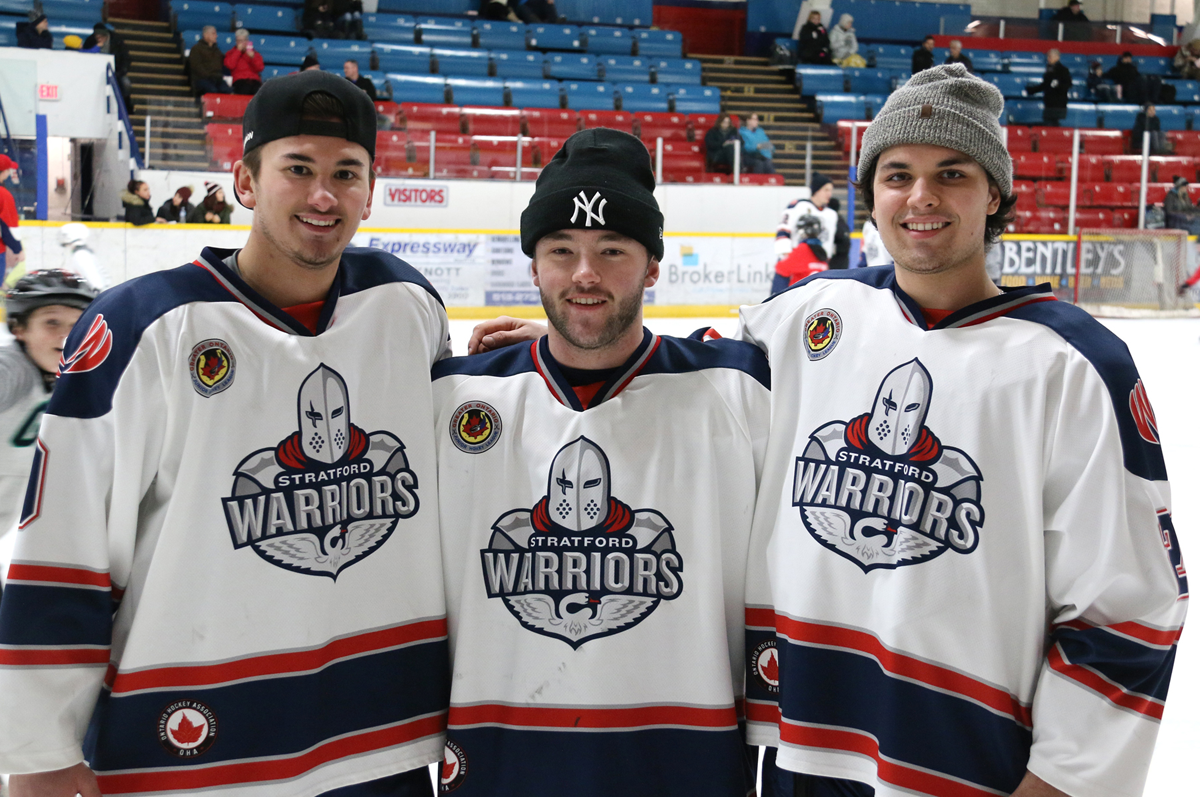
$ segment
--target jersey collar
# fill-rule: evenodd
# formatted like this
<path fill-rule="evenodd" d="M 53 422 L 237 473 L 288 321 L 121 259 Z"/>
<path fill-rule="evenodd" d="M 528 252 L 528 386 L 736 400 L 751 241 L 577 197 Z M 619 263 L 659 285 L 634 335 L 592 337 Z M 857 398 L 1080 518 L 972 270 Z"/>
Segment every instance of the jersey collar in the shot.
<path fill-rule="evenodd" d="M 644 328 L 642 341 L 616 374 L 596 393 L 588 408 L 593 408 L 619 394 L 647 364 L 659 346 L 660 338 Z M 554 397 L 562 404 L 580 412 L 586 409 L 562 374 L 549 349 L 548 336 L 544 336 L 531 344 L 531 353 L 536 368 Z"/>
<path fill-rule="evenodd" d="M 200 257 L 192 263 L 204 269 L 227 291 L 238 301 L 243 304 L 263 322 L 281 331 L 300 336 L 311 337 L 315 334 L 294 318 L 265 299 L 227 266 L 223 261 L 239 250 L 204 247 Z M 330 323 L 337 300 L 343 288 L 344 270 L 340 264 L 317 324 L 316 334 L 323 333 Z"/>
<path fill-rule="evenodd" d="M 891 289 L 902 313 L 910 323 L 924 330 L 959 328 L 977 325 L 1008 314 L 1019 308 L 1029 304 L 1057 300 L 1049 283 L 1011 288 L 1001 288 L 1002 294 L 969 305 L 954 312 L 932 327 L 927 324 L 918 304 L 898 286 L 893 269 L 885 281 L 885 286 Z"/>

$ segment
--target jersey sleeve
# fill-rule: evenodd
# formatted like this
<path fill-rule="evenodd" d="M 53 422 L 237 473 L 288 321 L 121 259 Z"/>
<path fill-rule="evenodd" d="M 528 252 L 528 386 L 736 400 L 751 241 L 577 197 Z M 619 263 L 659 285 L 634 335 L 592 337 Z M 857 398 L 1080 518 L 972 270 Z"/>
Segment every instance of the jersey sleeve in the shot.
<path fill-rule="evenodd" d="M 68 337 L 59 381 L 41 427 L 8 582 L 0 608 L 0 771 L 14 774 L 62 769 L 83 761 L 82 740 L 103 686 L 113 647 L 114 618 L 130 575 L 139 514 L 156 478 L 157 453 L 166 421 L 163 378 L 158 369 L 159 354 L 148 336 L 135 334 L 130 325 L 104 315 L 103 309 L 113 305 L 100 299 L 86 312 Z"/>
<path fill-rule="evenodd" d="M 1141 794 L 1162 713 L 1187 603 L 1186 576 L 1170 517 L 1170 497 L 1153 414 L 1146 393 L 1131 361 L 1102 375 L 1081 357 L 1065 370 L 1062 398 L 1048 430 L 1048 460 L 1043 497 L 1047 609 L 1050 632 L 1033 704 L 1033 742 L 1028 770 L 1066 793 L 1122 797 Z"/>
<path fill-rule="evenodd" d="M 37 387 L 38 381 L 36 371 L 30 367 L 27 357 L 19 344 L 13 342 L 0 348 L 0 413 L 14 407 L 25 396 Z M 6 429 L 2 432 L 6 438 L 11 437 L 13 429 Z"/>
<path fill-rule="evenodd" d="M 786 257 L 791 251 L 793 247 L 793 234 L 795 230 L 795 223 L 798 216 L 799 202 L 791 204 L 784 212 L 780 223 L 776 230 L 775 251 L 777 260 Z"/>

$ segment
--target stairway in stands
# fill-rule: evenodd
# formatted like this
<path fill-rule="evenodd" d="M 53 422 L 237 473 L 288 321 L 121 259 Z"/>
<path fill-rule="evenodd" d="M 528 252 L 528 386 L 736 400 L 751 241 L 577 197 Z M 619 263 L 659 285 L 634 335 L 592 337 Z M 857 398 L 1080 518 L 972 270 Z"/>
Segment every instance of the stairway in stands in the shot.
<path fill-rule="evenodd" d="M 834 141 L 821 128 L 812 112 L 801 102 L 794 86 L 788 79 L 788 70 L 769 65 L 767 58 L 741 57 L 718 55 L 688 55 L 701 61 L 705 85 L 719 86 L 722 93 L 722 109 L 744 120 L 753 112 L 758 112 L 763 128 L 775 146 L 774 162 L 777 172 L 784 175 L 788 185 L 805 185 L 806 144 L 811 137 L 813 145 L 812 170 L 830 176 L 836 187 L 836 193 L 844 197 L 847 185 L 848 163 Z M 705 131 L 696 131 L 699 140 Z"/>
<path fill-rule="evenodd" d="M 145 163 L 148 168 L 206 170 L 209 164 L 205 140 L 205 130 L 198 107 L 187 80 L 185 65 L 178 43 L 166 22 L 120 19 L 109 19 L 109 25 L 123 38 L 131 53 L 129 77 L 133 87 L 132 95 L 133 109 L 131 118 L 141 153 L 146 157 L 146 120 L 150 118 L 150 151 Z"/>

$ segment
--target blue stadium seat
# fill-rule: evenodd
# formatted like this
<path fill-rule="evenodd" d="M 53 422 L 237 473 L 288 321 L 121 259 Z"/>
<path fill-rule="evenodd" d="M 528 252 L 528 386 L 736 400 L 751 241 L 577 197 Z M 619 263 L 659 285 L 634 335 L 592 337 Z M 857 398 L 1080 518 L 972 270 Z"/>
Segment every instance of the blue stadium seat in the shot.
<path fill-rule="evenodd" d="M 1006 100 L 1004 119 L 1008 124 L 1042 124 L 1044 103 L 1039 99 L 1027 99 L 1025 100 Z"/>
<path fill-rule="evenodd" d="M 390 85 L 384 73 L 376 71 L 360 70 L 360 75 L 369 79 L 375 87 L 377 100 L 390 99 Z M 338 74 L 342 74 L 339 69 Z"/>
<path fill-rule="evenodd" d="M 888 95 L 884 94 L 864 94 L 862 96 L 866 113 L 868 119 L 873 119 L 882 109 L 887 99 Z"/>
<path fill-rule="evenodd" d="M 481 21 L 474 24 L 478 35 L 478 46 L 485 49 L 496 50 L 522 50 L 526 49 L 527 32 L 525 23 Z"/>
<path fill-rule="evenodd" d="M 248 5 L 244 4 L 234 6 L 234 27 L 255 31 L 298 32 L 297 10 L 289 7 L 262 5 Z"/>
<path fill-rule="evenodd" d="M 491 57 L 496 76 L 504 78 L 521 78 L 537 80 L 545 78 L 545 57 L 543 53 L 535 51 L 515 51 L 491 50 Z"/>
<path fill-rule="evenodd" d="M 602 73 L 603 79 L 610 82 L 625 83 L 651 83 L 650 62 L 646 59 L 630 56 L 605 55 L 597 57 Z"/>
<path fill-rule="evenodd" d="M 1018 67 L 1037 67 L 1040 71 L 1044 71 L 1046 63 L 1045 54 L 1041 52 L 1023 51 L 1006 51 L 1002 53 L 1002 58 L 1006 61 L 1009 68 Z"/>
<path fill-rule="evenodd" d="M 637 46 L 636 54 L 641 56 L 652 57 L 679 58 L 683 56 L 682 47 L 682 34 L 676 31 L 660 30 L 635 30 L 634 35 Z"/>
<path fill-rule="evenodd" d="M 799 93 L 804 96 L 810 96 L 820 93 L 830 93 L 846 91 L 846 82 L 845 74 L 840 67 L 802 65 L 795 67 L 795 80 Z"/>
<path fill-rule="evenodd" d="M 386 76 L 391 87 L 392 99 L 396 102 L 435 103 L 439 104 L 447 102 L 445 77 L 426 75 L 398 74 L 389 72 Z"/>
<path fill-rule="evenodd" d="M 668 94 L 666 86 L 637 83 L 618 85 L 618 95 L 621 99 L 621 110 L 628 111 L 668 112 L 669 108 Z"/>
<path fill-rule="evenodd" d="M 713 86 L 678 85 L 669 87 L 669 91 L 674 98 L 673 109 L 675 113 L 720 113 L 720 88 Z"/>
<path fill-rule="evenodd" d="M 822 124 L 832 124 L 842 120 L 863 120 L 867 119 L 866 104 L 863 97 L 849 94 L 819 94 L 815 96 L 817 117 Z"/>
<path fill-rule="evenodd" d="M 505 86 L 509 93 L 511 106 L 522 108 L 558 108 L 561 104 L 561 84 L 557 81 L 505 80 Z"/>
<path fill-rule="evenodd" d="M 186 54 L 194 44 L 198 43 L 202 37 L 202 31 L 197 29 L 192 30 L 181 30 L 179 33 L 181 41 L 182 51 Z M 9 26 L 0 25 L 0 31 Z"/>
<path fill-rule="evenodd" d="M 416 14 L 453 14 L 464 15 L 479 8 L 477 0 L 379 0 L 379 11 L 398 11 Z"/>
<path fill-rule="evenodd" d="M 877 44 L 867 48 L 867 60 L 869 65 L 874 57 L 874 68 L 895 69 L 911 69 L 913 47 L 901 45 Z"/>
<path fill-rule="evenodd" d="M 631 55 L 633 46 L 633 38 L 630 31 L 624 28 L 589 26 L 582 29 L 582 34 L 586 40 L 585 51 L 598 54 Z"/>
<path fill-rule="evenodd" d="M 966 52 L 971 57 L 973 66 L 977 73 L 982 72 L 1001 71 L 1003 67 L 1002 60 L 1002 55 L 1000 52 L 991 50 L 971 50 Z"/>
<path fill-rule="evenodd" d="M 655 76 L 655 82 L 678 85 L 683 84 L 701 85 L 702 81 L 702 72 L 701 63 L 694 59 L 656 59 L 652 64 Z"/>
<path fill-rule="evenodd" d="M 15 31 L 15 25 L 2 25 L 0 28 L 0 47 L 14 47 L 17 45 Z"/>
<path fill-rule="evenodd" d="M 1158 105 L 1156 108 L 1156 113 L 1160 121 L 1162 131 L 1175 130 L 1183 130 L 1188 129 L 1188 116 L 1187 109 L 1179 105 Z"/>
<path fill-rule="evenodd" d="M 431 48 L 421 46 L 384 43 L 377 42 L 373 47 L 378 59 L 378 69 L 386 73 L 430 74 L 431 70 Z"/>
<path fill-rule="evenodd" d="M 994 73 L 984 73 L 980 77 L 996 86 L 1006 98 L 1022 99 L 1026 97 L 1025 89 L 1031 82 L 1031 76 L 1022 74 Z"/>
<path fill-rule="evenodd" d="M 95 23 L 101 20 L 103 13 L 103 0 L 42 0 L 42 10 L 47 16 L 51 23 L 74 22 L 82 22 Z M 26 10 L 31 7 L 32 3 L 26 5 Z"/>
<path fill-rule="evenodd" d="M 352 40 L 314 39 L 309 43 L 324 70 L 340 72 L 346 60 L 353 60 L 359 65 L 360 71 L 368 70 L 371 60 L 372 48 L 369 42 Z"/>
<path fill-rule="evenodd" d="M 293 37 L 289 36 L 259 34 L 251 36 L 255 48 L 262 56 L 265 63 L 299 66 L 310 50 L 310 43 L 308 39 L 298 36 Z"/>
<path fill-rule="evenodd" d="M 870 69 L 850 68 L 845 70 L 845 75 L 849 91 L 856 94 L 877 93 L 887 94 L 891 92 L 893 87 L 892 80 L 892 71 L 883 69 Z"/>
<path fill-rule="evenodd" d="M 559 0 L 556 4 L 559 14 L 573 21 L 620 25 L 639 26 L 652 24 L 652 0 Z"/>
<path fill-rule="evenodd" d="M 416 33 L 419 43 L 425 46 L 451 48 L 470 48 L 474 46 L 474 29 L 468 26 L 456 26 L 425 24 L 418 22 Z"/>
<path fill-rule="evenodd" d="M 200 29 L 206 25 L 214 25 L 218 31 L 227 31 L 231 28 L 233 12 L 232 5 L 226 3 L 210 2 L 183 2 L 172 4 L 172 12 L 175 17 L 176 29 L 180 30 L 193 29 Z"/>
<path fill-rule="evenodd" d="M 903 69 L 891 69 L 887 70 L 891 77 L 893 89 L 900 87 L 910 79 L 912 74 L 908 67 Z"/>
<path fill-rule="evenodd" d="M 1060 53 L 1060 61 L 1074 74 L 1081 74 L 1086 77 L 1089 64 L 1088 56 L 1082 54 L 1070 53 Z"/>
<path fill-rule="evenodd" d="M 1099 117 L 1099 126 L 1108 129 L 1131 129 L 1140 110 L 1139 106 L 1130 104 L 1097 104 L 1096 106 Z"/>
<path fill-rule="evenodd" d="M 566 100 L 566 107 L 578 110 L 615 110 L 613 84 L 592 82 L 569 82 L 564 84 Z"/>
<path fill-rule="evenodd" d="M 488 77 L 490 73 L 490 60 L 489 53 L 485 50 L 439 49 L 435 47 L 432 51 L 436 72 L 443 75 L 465 77 Z"/>
<path fill-rule="evenodd" d="M 437 16 L 423 15 L 418 12 L 413 21 L 419 26 L 429 26 L 450 27 L 466 29 L 473 28 L 472 20 L 468 19 L 450 16 Z"/>
<path fill-rule="evenodd" d="M 598 80 L 598 75 L 596 57 L 589 54 L 559 53 L 551 53 L 546 55 L 547 73 L 552 78 L 567 80 Z"/>
<path fill-rule="evenodd" d="M 1093 128 L 1098 127 L 1098 117 L 1095 103 L 1077 102 L 1068 102 L 1065 117 L 1062 122 L 1064 127 Z"/>
<path fill-rule="evenodd" d="M 1135 56 L 1133 60 L 1138 67 L 1139 72 L 1144 75 L 1151 75 L 1168 76 L 1172 74 L 1171 63 L 1171 59 L 1164 57 Z"/>
<path fill-rule="evenodd" d="M 261 77 L 264 81 L 272 78 L 279 77 L 289 74 L 294 73 L 298 71 L 298 65 L 294 66 L 270 65 L 265 65 Z"/>
<path fill-rule="evenodd" d="M 1166 80 L 1163 82 L 1171 84 L 1175 87 L 1176 93 L 1175 101 L 1179 103 L 1192 104 L 1200 103 L 1200 82 L 1195 81 L 1175 80 Z"/>
<path fill-rule="evenodd" d="M 451 93 L 451 102 L 459 105 L 504 106 L 504 99 L 505 88 L 503 80 L 489 79 L 451 78 L 446 79 L 447 86 Z"/>
<path fill-rule="evenodd" d="M 364 32 L 368 40 L 375 42 L 390 42 L 402 44 L 413 44 L 415 40 L 415 22 L 412 17 L 398 14 L 363 14 L 363 21 Z"/>
<path fill-rule="evenodd" d="M 527 27 L 529 47 L 544 50 L 582 50 L 582 46 L 579 29 L 575 26 L 565 25 L 536 25 Z"/>

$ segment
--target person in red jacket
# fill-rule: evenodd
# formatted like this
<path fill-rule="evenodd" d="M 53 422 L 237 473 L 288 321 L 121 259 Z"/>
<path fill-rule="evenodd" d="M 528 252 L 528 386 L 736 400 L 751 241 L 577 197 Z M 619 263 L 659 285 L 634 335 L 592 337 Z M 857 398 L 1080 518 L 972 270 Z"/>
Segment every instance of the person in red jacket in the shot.
<path fill-rule="evenodd" d="M 261 73 L 264 67 L 263 57 L 256 52 L 246 29 L 238 29 L 235 34 L 235 46 L 228 51 L 224 58 L 224 66 L 231 72 L 233 93 L 243 95 L 254 95 L 262 85 Z"/>
<path fill-rule="evenodd" d="M 19 235 L 16 231 L 19 225 L 19 216 L 15 200 L 11 192 L 2 186 L 3 182 L 10 178 L 17 183 L 17 163 L 8 156 L 0 153 L 0 222 L 4 222 L 5 234 L 0 239 L 0 271 L 7 273 L 8 269 L 25 259 L 19 240 Z"/>
<path fill-rule="evenodd" d="M 828 256 L 820 241 L 823 225 L 821 219 L 810 214 L 800 218 L 797 224 L 804 238 L 801 242 L 796 244 L 789 255 L 777 262 L 775 268 L 776 272 L 771 289 L 772 296 L 786 289 L 811 275 L 828 269 Z"/>

